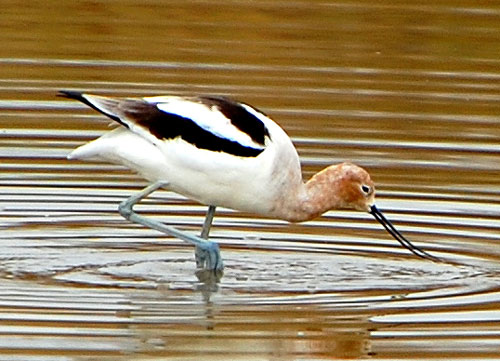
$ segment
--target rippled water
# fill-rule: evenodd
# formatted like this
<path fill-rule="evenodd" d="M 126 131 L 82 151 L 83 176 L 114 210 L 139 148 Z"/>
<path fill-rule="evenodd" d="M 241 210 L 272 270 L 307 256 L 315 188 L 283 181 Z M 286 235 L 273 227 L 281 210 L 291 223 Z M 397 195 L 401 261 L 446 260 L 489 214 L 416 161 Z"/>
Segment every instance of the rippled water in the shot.
<path fill-rule="evenodd" d="M 29 6 L 14 0 L 1 3 L 0 111 L 0 360 L 132 359 L 264 359 L 275 360 L 351 358 L 395 359 L 408 358 L 497 358 L 500 352 L 500 129 L 498 125 L 500 110 L 500 8 L 493 3 L 437 1 L 425 6 L 403 1 L 289 1 L 154 1 L 34 2 Z M 285 128 L 298 147 L 306 178 L 327 165 L 349 159 L 369 169 L 377 185 L 378 205 L 406 236 L 419 246 L 449 262 L 435 263 L 415 258 L 390 237 L 368 214 L 332 211 L 311 222 L 295 225 L 223 209 L 218 210 L 212 235 L 220 243 L 226 268 L 219 284 L 194 273 L 193 250 L 179 241 L 123 220 L 117 213 L 117 204 L 146 183 L 120 166 L 66 160 L 69 151 L 109 130 L 108 122 L 85 106 L 55 97 L 58 89 L 72 89 L 119 96 L 170 94 L 225 94 L 252 104 L 266 112 Z M 157 192 L 138 207 L 143 213 L 198 233 L 206 208 L 169 192 Z"/>

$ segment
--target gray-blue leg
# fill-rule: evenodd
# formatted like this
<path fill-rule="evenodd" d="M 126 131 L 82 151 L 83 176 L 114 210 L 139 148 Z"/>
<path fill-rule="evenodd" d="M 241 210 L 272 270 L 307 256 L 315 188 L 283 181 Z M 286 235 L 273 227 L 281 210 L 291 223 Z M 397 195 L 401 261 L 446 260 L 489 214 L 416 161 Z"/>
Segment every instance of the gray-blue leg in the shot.
<path fill-rule="evenodd" d="M 196 247 L 196 259 L 197 267 L 209 270 L 223 270 L 223 264 L 218 244 L 207 239 L 190 234 L 159 222 L 140 215 L 133 211 L 133 206 L 161 187 L 168 185 L 168 182 L 157 182 L 148 186 L 141 191 L 133 195 L 119 204 L 119 212 L 123 217 L 132 222 L 138 223 L 148 227 L 181 239 L 186 242 L 192 244 Z M 202 231 L 202 236 L 208 236 L 215 206 L 211 212 L 211 217 L 209 221 L 205 220 L 205 224 Z M 206 216 L 208 217 L 212 206 Z"/>
<path fill-rule="evenodd" d="M 206 215 L 204 223 L 200 237 L 208 240 L 210 230 L 215 212 L 216 206 L 209 206 Z M 196 247 L 195 253 L 197 266 L 198 268 L 202 268 L 203 264 L 205 263 L 206 257 L 210 257 L 209 256 L 206 251 L 199 247 Z"/>

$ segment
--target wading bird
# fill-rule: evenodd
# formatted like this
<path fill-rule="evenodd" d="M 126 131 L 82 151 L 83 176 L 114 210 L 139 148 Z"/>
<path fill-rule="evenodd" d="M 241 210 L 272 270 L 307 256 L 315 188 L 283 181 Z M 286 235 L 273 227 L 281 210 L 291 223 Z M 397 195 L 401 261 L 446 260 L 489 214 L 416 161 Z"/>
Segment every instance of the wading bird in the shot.
<path fill-rule="evenodd" d="M 207 239 L 216 207 L 220 206 L 299 223 L 312 219 L 329 210 L 352 209 L 371 213 L 394 238 L 415 255 L 432 260 L 439 260 L 408 241 L 379 210 L 374 204 L 375 188 L 369 174 L 362 168 L 351 163 L 343 163 L 329 166 L 316 174 L 307 182 L 303 181 L 298 154 L 291 140 L 282 128 L 263 113 L 250 105 L 219 96 L 200 96 L 196 97 L 162 96 L 139 98 L 114 98 L 63 90 L 58 95 L 80 101 L 120 124 L 117 128 L 74 150 L 67 158 L 74 159 L 97 158 L 130 168 L 153 183 L 120 204 L 119 212 L 126 219 L 174 236 L 194 245 L 197 267 L 208 270 L 223 270 L 218 244 Z M 159 188 L 170 190 L 209 206 L 201 234 L 197 236 L 140 215 L 133 211 L 133 206 Z"/>

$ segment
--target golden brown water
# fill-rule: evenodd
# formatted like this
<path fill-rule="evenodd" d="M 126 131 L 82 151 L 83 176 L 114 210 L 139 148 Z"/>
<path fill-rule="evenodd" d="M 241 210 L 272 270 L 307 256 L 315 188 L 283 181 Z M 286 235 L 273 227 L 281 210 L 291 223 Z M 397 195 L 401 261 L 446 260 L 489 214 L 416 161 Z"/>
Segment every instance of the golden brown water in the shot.
<path fill-rule="evenodd" d="M 336 359 L 496 359 L 500 354 L 500 81 L 500 6 L 494 2 L 437 1 L 420 5 L 410 1 L 188 1 L 25 1 L 3 0 L 0 6 L 0 297 L 0 360 L 236 359 L 249 360 Z M 378 186 L 378 205 L 408 238 L 433 254 L 457 263 L 434 263 L 411 256 L 368 215 L 352 212 L 330 212 L 315 221 L 294 225 L 222 209 L 217 214 L 212 235 L 221 245 L 226 268 L 219 285 L 204 283 L 195 276 L 192 249 L 177 240 L 126 222 L 117 214 L 117 204 L 146 183 L 120 166 L 69 161 L 65 158 L 70 150 L 110 129 L 102 117 L 79 104 L 54 97 L 58 89 L 74 89 L 110 95 L 224 94 L 249 102 L 272 116 L 292 136 L 302 158 L 305 178 L 330 163 L 351 160 L 369 169 Z M 157 192 L 139 208 L 146 214 L 197 231 L 204 217 L 205 208 L 168 192 Z"/>

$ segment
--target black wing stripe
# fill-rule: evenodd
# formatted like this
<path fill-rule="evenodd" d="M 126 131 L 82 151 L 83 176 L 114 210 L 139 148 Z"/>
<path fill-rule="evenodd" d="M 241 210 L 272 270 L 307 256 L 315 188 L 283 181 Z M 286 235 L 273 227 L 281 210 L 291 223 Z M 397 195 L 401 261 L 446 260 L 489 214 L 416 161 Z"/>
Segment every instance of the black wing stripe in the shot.
<path fill-rule="evenodd" d="M 125 99 L 117 99 L 102 97 L 95 99 L 96 105 L 83 94 L 75 91 L 60 91 L 58 95 L 77 100 L 100 112 L 128 128 L 133 128 L 134 123 L 148 130 L 158 139 L 174 139 L 179 137 L 201 149 L 224 152 L 230 154 L 243 157 L 256 157 L 264 150 L 265 138 L 270 136 L 263 122 L 244 108 L 241 104 L 224 97 L 200 97 L 195 99 L 207 106 L 214 106 L 231 121 L 231 123 L 241 131 L 249 135 L 254 142 L 262 145 L 262 148 L 245 146 L 236 141 L 218 136 L 201 127 L 194 120 L 175 114 L 165 112 L 159 109 L 156 104 L 141 100 Z"/>
<path fill-rule="evenodd" d="M 228 98 L 220 96 L 202 96 L 198 98 L 200 102 L 210 107 L 215 106 L 224 116 L 230 120 L 232 124 L 242 132 L 247 134 L 257 144 L 265 145 L 265 138 L 269 137 L 269 133 L 264 123 L 253 114 L 252 114 L 240 103 Z M 255 109 L 258 113 L 263 113 Z"/>
<path fill-rule="evenodd" d="M 157 138 L 162 140 L 167 139 L 174 139 L 179 137 L 199 148 L 214 151 L 219 151 L 242 157 L 257 157 L 264 149 L 245 146 L 235 141 L 220 137 L 202 128 L 191 119 L 174 114 L 165 112 L 158 109 L 155 104 L 151 104 L 146 102 L 134 101 L 127 104 L 122 108 L 126 117 L 133 120 L 136 124 L 147 129 Z"/>

